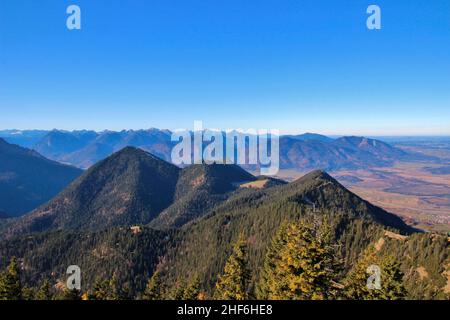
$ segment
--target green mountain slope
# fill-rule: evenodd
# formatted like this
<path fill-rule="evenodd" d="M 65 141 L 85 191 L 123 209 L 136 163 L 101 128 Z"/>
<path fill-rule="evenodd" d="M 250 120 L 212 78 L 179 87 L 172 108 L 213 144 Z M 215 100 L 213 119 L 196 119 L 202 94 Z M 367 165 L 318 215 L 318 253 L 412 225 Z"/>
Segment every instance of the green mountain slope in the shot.
<path fill-rule="evenodd" d="M 73 229 L 94 230 L 121 225 L 148 223 L 164 209 L 171 204 L 179 172 L 177 167 L 136 148 L 128 147 L 93 166 L 51 201 L 18 220 L 6 231 L 6 236 L 27 233 L 63 229 Z"/>
<path fill-rule="evenodd" d="M 196 165 L 181 169 L 140 149 L 127 147 L 90 168 L 80 177 L 51 201 L 11 224 L 3 236 L 9 237 L 22 234 L 63 229 L 70 230 L 76 229 L 95 230 L 117 226 L 126 226 L 136 224 L 146 224 L 152 222 L 152 226 L 159 228 L 179 227 L 192 220 L 200 217 L 214 206 L 224 200 L 244 183 L 256 180 L 256 178 L 238 166 L 230 165 Z"/>
<path fill-rule="evenodd" d="M 315 171 L 290 184 L 261 190 L 248 190 L 237 195 L 213 210 L 208 216 L 199 221 L 183 227 L 175 249 L 169 252 L 166 266 L 168 281 L 174 281 L 184 274 L 188 275 L 200 271 L 206 287 L 211 290 L 218 274 L 222 269 L 233 244 L 242 231 L 248 238 L 250 249 L 250 264 L 254 272 L 252 282 L 253 286 L 258 279 L 266 249 L 271 239 L 282 222 L 313 215 L 321 216 L 328 215 L 335 230 L 336 242 L 340 244 L 345 267 L 349 268 L 356 260 L 361 252 L 387 229 L 407 234 L 414 231 L 397 217 L 372 205 L 353 194 L 324 172 Z"/>
<path fill-rule="evenodd" d="M 150 225 L 159 228 L 179 227 L 190 221 L 200 217 L 210 209 L 219 203 L 227 199 L 232 191 L 237 190 L 242 183 L 256 181 L 255 177 L 236 165 L 200 164 L 202 165 L 193 165 L 183 169 L 178 180 L 175 194 L 174 203 L 160 214 Z"/>
<path fill-rule="evenodd" d="M 19 257 L 25 271 L 23 281 L 32 285 L 36 285 L 44 279 L 49 279 L 52 284 L 65 283 L 65 273 L 69 265 L 78 265 L 81 269 L 82 274 L 83 288 L 91 288 L 97 277 L 110 278 L 115 275 L 122 287 L 125 284 L 129 285 L 133 294 L 143 290 L 145 283 L 151 275 L 154 269 L 169 246 L 172 236 L 170 232 L 161 231 L 145 228 L 139 233 L 132 232 L 129 228 L 111 228 L 111 229 L 94 232 L 66 231 L 55 231 L 48 233 L 43 233 L 32 236 L 19 237 L 0 244 L 0 267 L 4 267 L 12 255 Z"/>

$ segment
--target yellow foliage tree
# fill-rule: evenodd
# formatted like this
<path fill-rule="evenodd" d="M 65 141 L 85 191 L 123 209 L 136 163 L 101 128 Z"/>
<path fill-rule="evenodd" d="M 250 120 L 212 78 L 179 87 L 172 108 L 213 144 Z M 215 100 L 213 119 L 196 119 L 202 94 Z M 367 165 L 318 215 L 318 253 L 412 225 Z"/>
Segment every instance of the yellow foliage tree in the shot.
<path fill-rule="evenodd" d="M 243 235 L 241 234 L 233 249 L 233 252 L 227 261 L 225 266 L 223 275 L 220 275 L 216 284 L 215 298 L 223 300 L 244 300 L 248 299 L 248 284 L 250 277 L 250 273 L 247 267 L 247 246 Z"/>

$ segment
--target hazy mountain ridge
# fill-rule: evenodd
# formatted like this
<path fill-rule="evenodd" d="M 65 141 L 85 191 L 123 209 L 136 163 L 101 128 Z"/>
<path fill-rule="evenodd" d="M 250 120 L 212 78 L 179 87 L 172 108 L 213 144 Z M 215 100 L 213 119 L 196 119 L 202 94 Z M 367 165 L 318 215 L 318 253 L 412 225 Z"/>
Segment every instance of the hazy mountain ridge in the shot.
<path fill-rule="evenodd" d="M 343 137 L 329 142 L 325 142 L 316 140 L 307 140 L 305 141 L 292 138 L 280 138 L 280 166 L 284 169 L 295 169 L 301 171 L 305 171 L 317 169 L 329 170 L 362 168 L 372 166 L 390 166 L 396 161 L 406 156 L 406 153 L 388 145 L 380 141 L 359 137 Z"/>
<path fill-rule="evenodd" d="M 49 132 L 45 130 L 20 130 L 12 129 L 10 130 L 0 130 L 0 137 L 9 143 L 19 145 L 26 148 L 31 148 L 40 141 L 41 141 L 44 136 Z"/>
<path fill-rule="evenodd" d="M 1 211 L 0 212 L 0 219 L 6 219 L 10 217 L 5 213 L 7 212 Z"/>
<path fill-rule="evenodd" d="M 397 160 L 422 160 L 429 157 L 412 152 L 407 152 L 379 140 L 352 136 L 338 138 L 334 139 L 326 136 L 312 133 L 306 133 L 299 135 L 288 135 L 280 137 L 280 165 L 282 169 L 292 169 L 303 172 L 318 169 L 330 171 L 341 169 L 347 169 L 364 168 L 368 166 L 390 166 Z M 99 133 L 92 131 L 75 131 L 71 132 L 54 130 L 47 133 L 33 148 L 50 159 L 74 165 L 83 168 L 87 168 L 126 146 L 139 147 L 169 162 L 171 158 L 171 151 L 176 142 L 171 142 L 171 132 L 167 130 L 152 129 L 145 130 L 104 131 Z"/>
<path fill-rule="evenodd" d="M 10 144 L 0 138 L 0 210 L 4 211 L 8 216 L 17 216 L 27 212 L 35 208 L 39 205 L 47 201 L 54 196 L 83 172 L 80 169 L 62 164 L 45 158 L 35 151 L 23 148 L 16 145 Z"/>
<path fill-rule="evenodd" d="M 124 130 L 119 132 L 109 131 L 104 131 L 99 133 L 92 131 L 84 131 L 66 132 L 54 130 L 50 132 L 37 144 L 33 148 L 44 155 L 55 160 L 66 163 L 70 163 L 82 168 L 87 168 L 115 152 L 120 150 L 128 146 L 138 147 L 154 154 L 166 160 L 170 160 L 171 145 L 169 132 L 162 130 L 150 129 L 148 130 Z"/>

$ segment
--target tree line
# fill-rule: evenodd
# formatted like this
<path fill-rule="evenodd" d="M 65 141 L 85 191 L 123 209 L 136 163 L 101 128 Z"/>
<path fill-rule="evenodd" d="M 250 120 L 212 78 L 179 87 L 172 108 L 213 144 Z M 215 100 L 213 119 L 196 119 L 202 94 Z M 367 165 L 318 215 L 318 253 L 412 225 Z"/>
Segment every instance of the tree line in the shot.
<path fill-rule="evenodd" d="M 20 261 L 13 256 L 8 266 L 0 275 L 0 300 L 127 300 L 131 299 L 150 300 L 203 300 L 207 299 L 230 300 L 266 299 L 273 300 L 323 300 L 327 299 L 388 300 L 404 299 L 407 295 L 403 282 L 403 275 L 399 263 L 394 256 L 380 253 L 372 244 L 361 254 L 357 262 L 343 278 L 341 271 L 343 263 L 334 240 L 332 227 L 325 218 L 319 220 L 318 218 L 297 220 L 283 223 L 273 238 L 264 258 L 264 264 L 254 291 L 249 285 L 252 272 L 248 262 L 248 246 L 245 234 L 241 233 L 217 280 L 212 294 L 208 294 L 202 286 L 199 275 L 195 274 L 189 279 L 180 279 L 170 286 L 166 284 L 160 270 L 156 270 L 148 280 L 144 290 L 134 295 L 127 284 L 121 284 L 116 275 L 109 279 L 97 278 L 89 291 L 85 292 L 52 286 L 47 278 L 39 286 L 29 287 L 22 282 Z M 367 267 L 377 265 L 381 271 L 379 288 L 372 288 L 367 285 L 368 276 Z"/>

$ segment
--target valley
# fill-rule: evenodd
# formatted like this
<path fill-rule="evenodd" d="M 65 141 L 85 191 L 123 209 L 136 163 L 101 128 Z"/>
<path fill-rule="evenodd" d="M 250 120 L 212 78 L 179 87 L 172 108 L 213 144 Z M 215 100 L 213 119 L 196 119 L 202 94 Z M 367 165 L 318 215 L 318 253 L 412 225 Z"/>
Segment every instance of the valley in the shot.
<path fill-rule="evenodd" d="M 450 143 L 448 139 L 428 140 L 424 138 L 418 141 L 398 142 L 393 144 L 407 152 L 411 151 L 418 154 L 422 154 L 430 158 L 417 161 L 396 161 L 390 166 L 379 166 L 354 169 L 342 169 L 329 172 L 334 177 L 353 192 L 372 203 L 400 216 L 409 224 L 423 230 L 446 233 L 450 233 L 450 173 L 447 169 L 450 164 Z M 278 177 L 289 180 L 295 179 L 306 173 L 291 169 L 281 171 Z"/>

